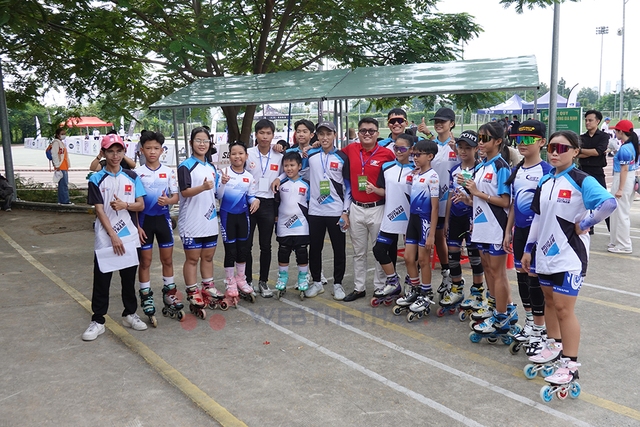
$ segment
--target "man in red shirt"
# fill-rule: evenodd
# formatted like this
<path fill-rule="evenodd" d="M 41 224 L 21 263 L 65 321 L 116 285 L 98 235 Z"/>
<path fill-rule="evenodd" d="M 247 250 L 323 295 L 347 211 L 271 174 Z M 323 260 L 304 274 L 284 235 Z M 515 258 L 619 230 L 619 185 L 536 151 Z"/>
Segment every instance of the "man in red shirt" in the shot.
<path fill-rule="evenodd" d="M 367 192 L 367 182 L 376 183 L 383 164 L 395 160 L 395 156 L 392 151 L 378 144 L 379 128 L 378 121 L 372 118 L 366 117 L 359 120 L 358 129 L 359 142 L 355 142 L 348 145 L 342 150 L 348 157 L 351 191 L 353 202 L 350 209 L 349 218 L 349 230 L 354 252 L 354 291 L 344 298 L 345 303 L 351 301 L 365 297 L 365 281 L 367 273 L 367 256 L 376 240 L 381 224 L 384 208 L 384 198 L 372 192 Z M 374 286 L 376 290 L 384 287 L 386 277 L 379 264 L 375 262 Z"/>

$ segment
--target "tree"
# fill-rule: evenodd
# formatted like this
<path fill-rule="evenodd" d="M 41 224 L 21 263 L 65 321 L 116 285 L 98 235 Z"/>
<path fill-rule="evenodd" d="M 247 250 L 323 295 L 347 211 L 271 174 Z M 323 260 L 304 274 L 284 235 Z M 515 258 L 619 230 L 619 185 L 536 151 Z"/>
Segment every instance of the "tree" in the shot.
<path fill-rule="evenodd" d="M 518 14 L 523 13 L 525 7 L 531 10 L 537 7 L 545 8 L 545 7 L 553 5 L 555 3 L 562 3 L 566 0 L 500 0 L 500 4 L 507 8 L 515 4 L 515 9 Z M 577 2 L 581 0 L 569 0 L 573 2 Z"/>
<path fill-rule="evenodd" d="M 578 101 L 583 108 L 588 109 L 595 108 L 598 101 L 599 96 L 597 91 L 591 88 L 583 88 L 578 92 L 577 99 Z"/>
<path fill-rule="evenodd" d="M 307 70 L 320 68 L 325 60 L 342 67 L 352 67 L 453 60 L 459 57 L 461 42 L 477 36 L 481 29 L 468 14 L 438 14 L 432 11 L 438 0 L 352 0 L 345 2 L 326 0 L 268 0 L 263 2 L 238 0 L 111 0 L 2 0 L 6 6 L 0 13 L 0 53 L 11 60 L 6 72 L 13 76 L 17 90 L 32 94 L 42 92 L 37 88 L 42 80 L 49 87 L 62 87 L 77 100 L 92 98 L 121 109 L 135 109 L 154 102 L 179 87 L 205 77 L 270 73 L 283 70 Z M 256 106 L 247 106 L 240 136 L 237 117 L 240 107 L 223 107 L 231 139 L 248 139 Z"/>

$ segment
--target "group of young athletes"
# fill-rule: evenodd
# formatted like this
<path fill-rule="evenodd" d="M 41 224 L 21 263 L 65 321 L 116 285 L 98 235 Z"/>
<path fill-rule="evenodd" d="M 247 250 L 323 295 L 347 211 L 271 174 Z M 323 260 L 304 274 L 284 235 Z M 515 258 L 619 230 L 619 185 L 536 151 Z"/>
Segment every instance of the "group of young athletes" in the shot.
<path fill-rule="evenodd" d="M 590 228 L 616 210 L 616 199 L 595 180 L 573 166 L 580 149 L 580 138 L 571 131 L 557 131 L 546 140 L 546 125 L 536 120 L 523 121 L 513 136 L 523 160 L 512 170 L 499 153 L 506 142 L 503 127 L 491 121 L 454 139 L 455 114 L 444 107 L 433 117 L 435 136 L 422 125 L 419 129 L 432 137 L 426 140 L 406 132 L 380 142 L 380 149 L 392 149 L 396 159 L 383 165 L 376 182 L 357 183 L 368 192 L 385 197 L 384 214 L 373 253 L 386 275 L 385 286 L 375 290 L 371 305 L 393 305 L 394 315 L 407 311 L 409 321 L 428 313 L 435 300 L 432 284 L 431 255 L 435 248 L 443 270 L 443 283 L 438 287 L 440 314 L 460 310 L 460 319 L 472 318 L 470 340 L 477 342 L 484 338 L 524 347 L 533 365 L 524 374 L 542 371 L 550 385 L 543 394 L 545 401 L 557 392 L 560 397 L 579 394 L 577 363 L 580 327 L 573 308 L 587 268 Z M 255 125 L 257 146 L 248 149 L 241 143 L 229 144 L 229 166 L 219 170 L 206 159 L 212 143 L 206 128 L 194 128 L 189 139 L 193 155 L 179 165 L 177 173 L 159 162 L 164 136 L 150 131 L 141 135 L 140 146 L 147 163 L 130 172 L 119 167 L 125 148 L 118 135 L 106 135 L 101 142 L 107 166 L 90 177 L 88 202 L 97 208 L 92 322 L 81 338 L 88 341 L 103 333 L 112 271 L 119 271 L 122 281 L 123 325 L 140 331 L 148 327 L 136 314 L 135 278 L 139 254 L 139 293 L 144 314 L 156 325 L 150 270 L 153 239 L 158 241 L 163 280 L 163 315 L 183 319 L 183 306 L 175 284 L 172 259 L 173 239 L 169 206 L 179 201 L 178 229 L 186 256 L 183 271 L 187 299 L 192 313 L 205 319 L 205 306 L 225 308 L 238 303 L 239 296 L 255 301 L 251 269 L 251 247 L 255 227 L 259 229 L 260 277 L 257 289 L 264 298 L 273 295 L 267 284 L 274 222 L 279 245 L 276 296 L 282 296 L 287 290 L 290 252 L 295 252 L 298 270 L 296 285 L 302 299 L 322 293 L 322 254 L 325 232 L 329 234 L 334 254 L 334 299 L 344 299 L 342 284 L 346 262 L 345 250 L 351 200 L 348 157 L 335 146 L 337 131 L 334 123 L 302 120 L 294 125 L 305 133 L 298 146 L 288 150 L 271 144 L 275 128 L 272 122 L 263 119 Z M 507 274 L 507 254 L 514 254 L 519 294 L 527 318 L 521 329 Z M 225 292 L 218 290 L 213 283 L 213 258 L 220 233 L 224 246 Z M 405 235 L 406 289 L 396 271 L 397 241 Z M 472 268 L 472 283 L 465 299 L 461 263 L 464 251 Z M 541 148 L 546 147 L 548 163 L 541 159 Z"/>

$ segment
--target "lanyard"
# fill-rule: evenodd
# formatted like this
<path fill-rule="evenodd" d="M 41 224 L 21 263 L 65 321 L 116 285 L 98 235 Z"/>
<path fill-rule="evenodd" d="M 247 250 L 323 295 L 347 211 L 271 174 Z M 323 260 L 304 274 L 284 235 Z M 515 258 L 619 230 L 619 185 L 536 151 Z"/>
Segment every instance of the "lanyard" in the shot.
<path fill-rule="evenodd" d="M 327 171 L 326 173 L 329 156 L 329 155 L 333 153 L 333 151 L 326 153 L 326 154 L 324 162 L 323 162 L 321 157 L 321 164 L 323 168 L 323 176 L 326 180 L 327 176 Z M 323 150 L 322 154 L 325 154 Z"/>
<path fill-rule="evenodd" d="M 380 147 L 380 145 L 376 143 L 376 147 L 372 154 L 371 154 L 366 162 L 363 158 L 362 151 L 362 149 L 359 154 L 360 155 L 362 170 L 362 175 L 366 174 L 365 173 L 365 164 L 369 162 L 371 162 L 370 161 L 376 153 Z"/>
<path fill-rule="evenodd" d="M 258 150 L 257 149 L 258 153 L 261 167 L 262 174 L 262 178 L 264 178 L 264 176 L 268 167 L 269 167 L 269 163 L 270 159 L 271 149 L 269 149 L 269 152 L 268 152 L 266 165 L 263 168 L 262 156 L 263 156 L 261 152 Z"/>

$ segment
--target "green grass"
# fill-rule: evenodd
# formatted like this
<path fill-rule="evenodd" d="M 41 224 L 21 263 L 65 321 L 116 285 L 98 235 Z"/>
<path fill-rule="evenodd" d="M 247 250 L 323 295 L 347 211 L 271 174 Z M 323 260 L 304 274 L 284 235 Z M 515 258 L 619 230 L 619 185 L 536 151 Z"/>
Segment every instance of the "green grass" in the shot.
<path fill-rule="evenodd" d="M 33 178 L 26 179 L 16 175 L 17 198 L 24 201 L 51 203 L 57 203 L 57 187 L 52 184 L 46 184 L 34 181 Z M 73 184 L 69 182 L 69 194 L 71 202 L 78 204 L 86 204 L 87 196 L 86 190 L 80 190 Z"/>

